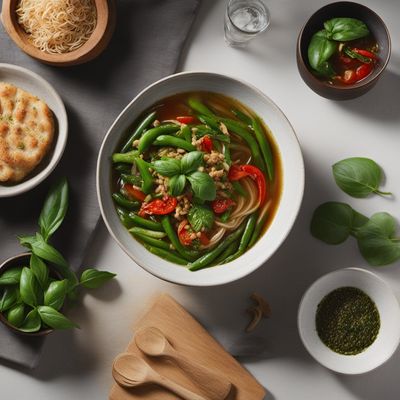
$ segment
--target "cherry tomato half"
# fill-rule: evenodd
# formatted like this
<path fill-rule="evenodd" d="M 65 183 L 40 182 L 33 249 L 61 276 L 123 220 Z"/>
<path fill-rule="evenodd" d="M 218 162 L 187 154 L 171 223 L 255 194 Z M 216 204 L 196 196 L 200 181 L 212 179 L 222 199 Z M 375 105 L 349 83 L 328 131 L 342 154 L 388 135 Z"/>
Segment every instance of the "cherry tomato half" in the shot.
<path fill-rule="evenodd" d="M 131 184 L 125 183 L 123 186 L 123 188 L 129 196 L 136 200 L 143 202 L 146 196 L 139 188 Z"/>
<path fill-rule="evenodd" d="M 176 119 L 177 121 L 183 124 L 190 124 L 194 122 L 195 121 L 195 117 L 191 116 L 180 116 L 176 117 Z"/>
<path fill-rule="evenodd" d="M 213 143 L 211 138 L 207 135 L 205 136 L 204 136 L 202 141 L 201 143 L 201 147 L 202 151 L 206 152 L 211 153 L 213 147 Z"/>
<path fill-rule="evenodd" d="M 221 214 L 224 212 L 229 208 L 234 205 L 235 205 L 235 202 L 232 200 L 228 198 L 219 198 L 221 199 L 217 199 L 212 202 L 212 208 L 215 214 Z"/>
<path fill-rule="evenodd" d="M 143 217 L 147 215 L 164 215 L 169 214 L 174 211 L 177 205 L 177 199 L 174 197 L 167 196 L 162 199 L 156 199 L 151 201 L 147 203 L 143 203 L 139 212 L 139 216 Z"/>
<path fill-rule="evenodd" d="M 373 67 L 371 64 L 363 64 L 357 68 L 355 73 L 357 82 L 358 81 L 361 80 L 368 76 L 372 71 Z"/>
<path fill-rule="evenodd" d="M 189 223 L 188 224 L 188 220 L 184 220 L 179 224 L 177 232 L 179 240 L 184 246 L 188 246 L 191 245 L 192 242 L 191 233 L 186 227 Z"/>

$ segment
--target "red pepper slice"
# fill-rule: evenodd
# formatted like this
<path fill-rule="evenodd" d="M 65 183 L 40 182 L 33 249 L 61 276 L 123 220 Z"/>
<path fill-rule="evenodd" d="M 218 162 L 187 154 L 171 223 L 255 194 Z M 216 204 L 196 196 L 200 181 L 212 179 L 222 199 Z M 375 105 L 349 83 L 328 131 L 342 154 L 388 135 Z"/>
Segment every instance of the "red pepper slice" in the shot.
<path fill-rule="evenodd" d="M 189 224 L 187 220 L 183 220 L 179 225 L 177 230 L 179 241 L 180 241 L 182 245 L 187 246 L 191 245 L 192 241 L 191 235 L 192 235 L 186 227 Z"/>
<path fill-rule="evenodd" d="M 177 205 L 177 199 L 174 197 L 167 196 L 162 199 L 156 199 L 152 201 L 147 203 L 143 203 L 139 212 L 139 216 L 144 217 L 147 215 L 165 215 L 170 213 L 174 211 Z"/>
<path fill-rule="evenodd" d="M 183 124 L 190 124 L 194 122 L 195 122 L 195 117 L 191 116 L 180 116 L 176 117 L 176 119 L 177 121 Z"/>
<path fill-rule="evenodd" d="M 204 136 L 201 143 L 201 147 L 202 151 L 206 152 L 211 153 L 213 147 L 213 143 L 211 138 L 207 135 L 205 136 Z"/>
<path fill-rule="evenodd" d="M 363 79 L 367 76 L 372 72 L 373 66 L 370 64 L 363 64 L 357 68 L 355 73 L 357 82 L 358 81 Z"/>
<path fill-rule="evenodd" d="M 204 245 L 208 245 L 210 242 L 209 238 L 207 236 L 204 232 L 201 232 L 201 234 L 199 238 L 201 244 Z"/>
<path fill-rule="evenodd" d="M 353 48 L 352 51 L 366 57 L 368 57 L 374 60 L 376 60 L 378 59 L 377 55 L 370 51 L 363 49 Z"/>
<path fill-rule="evenodd" d="M 146 197 L 146 195 L 137 187 L 131 184 L 126 183 L 123 185 L 123 189 L 127 192 L 128 195 L 136 200 L 143 202 Z"/>
<path fill-rule="evenodd" d="M 218 214 L 222 214 L 224 212 L 229 208 L 235 204 L 236 203 L 232 200 L 228 198 L 218 198 L 220 199 L 216 199 L 212 202 L 212 206 L 214 213 Z"/>
<path fill-rule="evenodd" d="M 228 179 L 232 181 L 234 181 L 242 179 L 244 177 L 248 176 L 248 174 L 242 170 L 242 166 L 234 164 L 231 167 L 229 170 L 228 175 Z"/>

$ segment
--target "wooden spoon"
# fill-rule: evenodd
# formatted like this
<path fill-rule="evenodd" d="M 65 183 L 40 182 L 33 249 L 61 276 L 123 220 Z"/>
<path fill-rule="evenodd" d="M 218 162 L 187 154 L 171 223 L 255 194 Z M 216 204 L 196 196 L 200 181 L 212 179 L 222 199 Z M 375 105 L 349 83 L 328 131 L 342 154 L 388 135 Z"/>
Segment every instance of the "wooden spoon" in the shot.
<path fill-rule="evenodd" d="M 172 360 L 191 377 L 207 396 L 211 400 L 222 400 L 226 398 L 231 390 L 232 384 L 224 377 L 214 372 L 207 369 L 203 366 L 195 362 L 173 348 L 168 340 L 160 330 L 154 327 L 151 327 L 140 330 L 135 336 L 135 343 L 140 350 L 147 355 L 157 357 L 162 356 Z"/>
<path fill-rule="evenodd" d="M 150 367 L 145 360 L 131 353 L 122 353 L 114 360 L 112 373 L 115 380 L 121 386 L 130 388 L 145 384 L 153 383 L 164 387 L 171 391 L 185 400 L 208 400 L 181 386 L 175 382 L 159 374 Z"/>

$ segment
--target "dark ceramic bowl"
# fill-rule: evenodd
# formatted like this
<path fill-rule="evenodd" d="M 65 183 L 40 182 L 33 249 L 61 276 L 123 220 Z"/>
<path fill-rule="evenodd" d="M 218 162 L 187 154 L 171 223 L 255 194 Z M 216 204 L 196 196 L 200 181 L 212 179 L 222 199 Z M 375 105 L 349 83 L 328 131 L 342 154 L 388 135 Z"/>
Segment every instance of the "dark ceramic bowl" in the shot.
<path fill-rule="evenodd" d="M 326 5 L 313 14 L 303 27 L 299 35 L 297 43 L 297 63 L 300 74 L 305 83 L 316 93 L 326 98 L 336 100 L 345 100 L 355 98 L 364 94 L 374 86 L 385 69 L 389 60 L 391 52 L 391 45 L 390 36 L 386 26 L 382 19 L 373 11 L 364 5 L 352 2 L 337 2 Z M 317 78 L 312 72 L 308 60 L 308 48 L 312 35 L 322 29 L 324 21 L 338 17 L 347 17 L 359 19 L 365 23 L 377 41 L 379 48 L 379 61 L 373 72 L 369 76 L 357 83 L 346 86 L 334 86 Z"/>
<path fill-rule="evenodd" d="M 8 269 L 15 267 L 22 266 L 29 266 L 30 260 L 30 253 L 24 253 L 14 256 L 4 261 L 0 266 L 0 274 L 1 274 Z M 9 323 L 8 321 L 2 313 L 0 313 L 0 321 L 5 325 L 11 330 L 21 335 L 28 336 L 43 336 L 50 333 L 54 330 L 49 328 L 47 329 L 43 329 L 37 332 L 32 332 L 30 333 L 21 331 L 17 328 Z M 60 275 L 49 266 L 49 274 L 57 279 L 61 279 Z"/>

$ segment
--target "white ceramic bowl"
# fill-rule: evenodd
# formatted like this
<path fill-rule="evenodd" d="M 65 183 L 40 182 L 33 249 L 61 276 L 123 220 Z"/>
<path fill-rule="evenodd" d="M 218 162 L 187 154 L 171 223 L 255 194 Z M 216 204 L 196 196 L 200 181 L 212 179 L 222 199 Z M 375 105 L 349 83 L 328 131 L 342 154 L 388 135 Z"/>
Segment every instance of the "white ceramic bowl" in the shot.
<path fill-rule="evenodd" d="M 151 85 L 139 94 L 121 113 L 109 130 L 101 146 L 97 168 L 97 188 L 99 201 L 103 218 L 110 233 L 128 255 L 147 271 L 165 280 L 181 284 L 200 286 L 218 285 L 236 280 L 252 272 L 269 259 L 282 243 L 293 226 L 302 201 L 304 185 L 304 166 L 299 144 L 292 127 L 280 109 L 266 96 L 254 87 L 233 78 L 213 73 L 189 72 L 170 76 Z M 133 238 L 119 220 L 111 196 L 111 167 L 110 158 L 127 129 L 142 112 L 158 101 L 170 95 L 190 91 L 207 91 L 221 93 L 236 99 L 248 106 L 264 119 L 271 130 L 279 149 L 283 165 L 283 189 L 279 207 L 272 223 L 268 230 L 256 244 L 239 258 L 227 264 L 194 272 L 166 261 L 152 254 Z"/>
<path fill-rule="evenodd" d="M 347 268 L 332 272 L 320 278 L 309 287 L 301 301 L 298 314 L 298 329 L 304 345 L 310 354 L 321 364 L 334 371 L 345 374 L 360 374 L 375 369 L 389 359 L 395 351 L 400 341 L 400 309 L 399 304 L 391 289 L 381 278 L 369 271 L 357 268 Z M 320 302 L 327 294 L 340 287 L 349 286 L 358 288 L 367 294 L 375 303 L 380 314 L 381 324 L 378 336 L 372 345 L 362 352 L 356 355 L 341 355 L 328 348 L 320 339 L 316 330 L 315 319 L 317 307 Z"/>
<path fill-rule="evenodd" d="M 12 64 L 4 64 L 0 63 L 0 81 L 10 83 L 27 91 L 46 102 L 53 113 L 56 125 L 55 137 L 50 154 L 45 157 L 28 178 L 17 184 L 11 185 L 0 185 L 0 197 L 8 197 L 17 195 L 32 189 L 45 179 L 55 168 L 62 156 L 66 145 L 68 132 L 68 122 L 65 107 L 60 97 L 51 85 L 37 74 L 26 69 Z"/>

